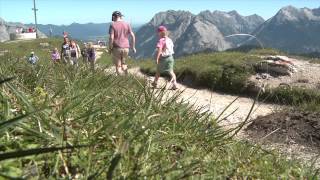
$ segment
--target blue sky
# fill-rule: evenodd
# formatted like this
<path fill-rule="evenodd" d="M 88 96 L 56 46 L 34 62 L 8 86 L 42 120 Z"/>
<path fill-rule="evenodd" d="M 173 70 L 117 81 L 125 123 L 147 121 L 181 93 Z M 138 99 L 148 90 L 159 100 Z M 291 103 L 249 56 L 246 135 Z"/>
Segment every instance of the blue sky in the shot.
<path fill-rule="evenodd" d="M 126 20 L 132 23 L 146 23 L 152 18 L 155 13 L 171 9 L 176 10 L 186 10 L 196 14 L 204 10 L 208 10 L 212 11 L 217 10 L 226 11 L 237 10 L 240 14 L 245 15 L 257 14 L 267 19 L 273 16 L 280 8 L 288 5 L 292 5 L 300 8 L 305 7 L 312 8 L 316 8 L 320 7 L 320 0 L 36 0 L 38 10 L 38 23 L 43 24 L 55 24 L 59 25 L 63 24 L 67 25 L 74 22 L 83 23 L 91 22 L 100 23 L 109 22 L 111 14 L 114 10 L 119 10 L 123 12 Z M 34 22 L 33 12 L 31 9 L 33 6 L 33 0 L 0 0 L 0 16 L 7 21 L 29 23 Z"/>

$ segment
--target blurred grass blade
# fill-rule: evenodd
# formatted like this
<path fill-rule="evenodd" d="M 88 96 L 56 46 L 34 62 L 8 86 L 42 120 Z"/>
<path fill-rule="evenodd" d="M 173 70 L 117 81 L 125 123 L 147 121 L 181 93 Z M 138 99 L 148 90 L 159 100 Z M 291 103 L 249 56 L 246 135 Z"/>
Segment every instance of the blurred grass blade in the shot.
<path fill-rule="evenodd" d="M 61 150 L 70 149 L 74 149 L 78 148 L 87 147 L 87 145 L 78 145 L 80 146 L 62 147 L 58 147 L 42 148 L 38 148 L 26 150 L 18 151 L 11 152 L 5 153 L 0 154 L 0 161 L 6 160 L 9 159 L 24 157 L 28 156 L 41 154 L 55 152 Z"/>
<path fill-rule="evenodd" d="M 113 158 L 111 162 L 111 166 L 110 164 L 107 174 L 107 180 L 112 180 L 113 173 L 116 167 L 120 161 L 121 157 L 121 155 L 122 154 L 118 153 Z"/>
<path fill-rule="evenodd" d="M 23 178 L 17 177 L 13 177 L 0 173 L 0 177 L 3 177 L 4 179 L 13 180 L 26 180 Z"/>
<path fill-rule="evenodd" d="M 6 82 L 10 81 L 16 78 L 17 77 L 8 77 L 10 78 L 0 79 L 0 84 L 2 84 Z"/>
<path fill-rule="evenodd" d="M 232 102 L 227 105 L 229 106 L 226 106 L 222 112 L 221 112 L 217 118 L 216 118 L 219 123 L 221 117 L 231 106 L 232 105 L 240 98 L 238 97 L 236 98 L 232 101 Z"/>
<path fill-rule="evenodd" d="M 34 108 L 26 96 L 17 90 L 14 86 L 9 83 L 6 83 L 6 84 L 19 99 L 26 105 L 29 110 L 33 111 L 34 109 Z"/>
<path fill-rule="evenodd" d="M 19 116 L 14 118 L 0 123 L 0 131 L 1 131 L 6 128 L 8 128 L 17 123 L 23 120 L 33 114 L 37 112 L 40 112 L 38 111 L 30 113 L 29 113 L 25 115 Z"/>

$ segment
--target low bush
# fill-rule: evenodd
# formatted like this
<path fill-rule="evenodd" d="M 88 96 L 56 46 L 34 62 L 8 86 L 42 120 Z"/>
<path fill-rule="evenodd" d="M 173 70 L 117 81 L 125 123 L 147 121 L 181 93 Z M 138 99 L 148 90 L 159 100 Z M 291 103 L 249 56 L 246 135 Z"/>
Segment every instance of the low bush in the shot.
<path fill-rule="evenodd" d="M 262 98 L 266 98 L 268 101 L 275 102 L 282 104 L 288 104 L 296 106 L 298 106 L 301 104 L 313 102 L 320 102 L 320 93 L 318 90 L 314 89 L 308 89 L 297 87 L 277 87 L 279 88 L 271 89 L 267 89 L 266 92 L 262 93 L 261 96 Z"/>

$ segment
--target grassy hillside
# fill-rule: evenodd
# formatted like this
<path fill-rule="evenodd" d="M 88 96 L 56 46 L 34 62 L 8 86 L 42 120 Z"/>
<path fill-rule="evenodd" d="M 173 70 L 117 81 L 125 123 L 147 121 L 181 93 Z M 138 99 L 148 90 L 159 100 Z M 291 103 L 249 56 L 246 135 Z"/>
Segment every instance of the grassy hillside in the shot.
<path fill-rule="evenodd" d="M 254 64 L 260 60 L 259 56 L 264 55 L 278 55 L 284 53 L 271 49 L 262 49 L 258 50 L 252 50 L 246 53 L 240 52 L 229 52 L 209 53 L 205 53 L 193 55 L 176 59 L 175 66 L 175 71 L 180 82 L 193 85 L 193 86 L 207 88 L 211 90 L 218 91 L 225 93 L 241 95 L 248 95 L 254 97 L 258 94 L 254 93 L 253 95 L 250 89 L 252 85 L 248 82 L 248 78 L 252 75 L 256 74 L 254 67 Z M 320 91 L 316 90 L 292 87 L 293 88 L 282 87 L 274 89 L 268 89 L 263 93 L 260 94 L 261 100 L 284 104 L 296 105 L 306 103 L 312 101 L 317 102 L 314 104 L 319 104 L 320 100 Z M 142 72 L 151 75 L 155 74 L 156 67 L 153 60 L 146 60 L 144 61 L 139 61 L 138 66 L 140 66 Z"/>
<path fill-rule="evenodd" d="M 59 64 L 53 64 L 49 61 L 43 60 L 39 64 L 32 66 L 19 58 L 36 46 L 39 41 L 21 43 L 14 45 L 1 44 L 0 48 L 6 48 L 10 53 L 0 57 L 1 94 L 0 147 L 0 177 L 6 178 L 61 179 L 75 178 L 84 179 L 128 179 L 179 179 L 192 177 L 199 179 L 252 178 L 256 179 L 319 178 L 316 170 L 294 160 L 289 160 L 275 152 L 263 150 L 259 147 L 244 141 L 240 141 L 233 138 L 241 126 L 227 131 L 219 126 L 216 119 L 206 112 L 178 101 L 176 96 L 169 99 L 164 98 L 165 91 L 160 89 L 156 96 L 153 90 L 145 86 L 145 81 L 130 77 L 116 77 L 104 74 L 101 69 L 93 73 L 83 66 L 76 68 Z M 42 60 L 47 58 L 46 50 L 41 48 L 36 50 Z"/>

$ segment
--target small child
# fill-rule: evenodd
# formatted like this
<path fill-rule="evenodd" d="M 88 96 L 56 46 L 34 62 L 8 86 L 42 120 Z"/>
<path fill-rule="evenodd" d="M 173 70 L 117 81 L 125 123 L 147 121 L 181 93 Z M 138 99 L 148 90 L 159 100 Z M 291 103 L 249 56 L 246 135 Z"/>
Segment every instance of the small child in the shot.
<path fill-rule="evenodd" d="M 172 90 L 176 90 L 177 89 L 176 76 L 173 70 L 174 63 L 174 59 L 173 57 L 174 51 L 173 49 L 174 45 L 172 41 L 168 36 L 168 32 L 166 27 L 164 26 L 159 26 L 158 29 L 159 40 L 156 47 L 157 49 L 156 61 L 157 65 L 157 70 L 154 81 L 151 85 L 155 88 L 157 87 L 157 83 L 160 76 L 160 73 L 168 73 L 171 77 L 170 83 L 172 83 Z"/>
<path fill-rule="evenodd" d="M 60 58 L 60 53 L 59 53 L 57 48 L 54 48 L 51 54 L 51 58 L 54 63 L 60 62 L 61 56 Z"/>
<path fill-rule="evenodd" d="M 39 59 L 35 54 L 34 52 L 31 52 L 29 58 L 28 57 L 28 62 L 32 64 L 33 65 L 37 64 L 36 63 Z"/>
<path fill-rule="evenodd" d="M 78 67 L 78 60 L 80 56 L 81 52 L 80 53 L 80 49 L 79 47 L 74 40 L 71 40 L 70 47 L 70 57 L 71 57 L 70 61 L 71 65 L 76 65 L 74 66 Z"/>
<path fill-rule="evenodd" d="M 91 41 L 88 45 L 87 53 L 88 57 L 88 61 L 90 64 L 92 69 L 94 70 L 95 66 L 94 68 L 95 65 L 96 57 L 96 51 L 94 47 L 93 46 L 92 42 Z"/>
<path fill-rule="evenodd" d="M 88 49 L 87 51 L 88 47 L 88 44 L 86 43 L 82 44 L 84 45 L 82 49 L 81 50 L 81 56 L 82 54 L 84 64 L 88 63 Z"/>

